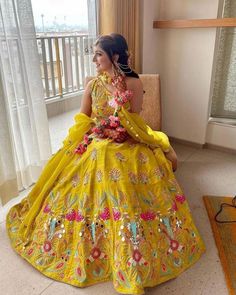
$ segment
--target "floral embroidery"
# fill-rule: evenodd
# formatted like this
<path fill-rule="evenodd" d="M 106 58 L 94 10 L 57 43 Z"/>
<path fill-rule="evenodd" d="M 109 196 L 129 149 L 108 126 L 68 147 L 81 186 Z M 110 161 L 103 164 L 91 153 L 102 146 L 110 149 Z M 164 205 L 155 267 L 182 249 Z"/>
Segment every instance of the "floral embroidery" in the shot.
<path fill-rule="evenodd" d="M 76 212 L 73 208 L 69 213 L 65 214 L 67 215 L 65 216 L 68 221 L 74 221 L 76 218 Z"/>
<path fill-rule="evenodd" d="M 178 241 L 172 240 L 170 242 L 171 251 L 172 249 L 173 251 L 178 249 L 179 248 L 179 244 Z"/>
<path fill-rule="evenodd" d="M 35 249 L 31 248 L 27 251 L 27 255 L 29 256 L 33 254 L 34 250 Z"/>
<path fill-rule="evenodd" d="M 148 180 L 148 177 L 146 173 L 140 173 L 139 175 L 139 179 L 141 183 L 146 184 L 147 184 Z"/>
<path fill-rule="evenodd" d="M 115 154 L 116 158 L 122 162 L 126 161 L 126 157 L 120 152 L 116 152 Z"/>
<path fill-rule="evenodd" d="M 91 254 L 91 255 L 93 259 L 97 259 L 100 258 L 101 254 L 101 252 L 99 248 L 96 247 L 92 249 Z"/>
<path fill-rule="evenodd" d="M 66 182 L 66 177 L 63 177 L 59 180 L 59 184 L 64 184 L 65 180 Z"/>
<path fill-rule="evenodd" d="M 91 158 L 92 160 L 96 160 L 97 158 L 97 149 L 93 149 L 91 153 Z"/>
<path fill-rule="evenodd" d="M 171 208 L 173 211 L 177 211 L 178 209 L 176 202 L 174 201 Z"/>
<path fill-rule="evenodd" d="M 80 211 L 78 211 L 76 215 L 75 220 L 79 222 L 85 219 L 84 218 L 84 217 Z"/>
<path fill-rule="evenodd" d="M 51 242 L 49 241 L 45 241 L 44 246 L 43 244 L 43 249 L 45 252 L 49 252 L 52 248 Z"/>
<path fill-rule="evenodd" d="M 86 173 L 84 177 L 84 179 L 83 184 L 86 185 L 88 184 L 89 180 L 89 173 Z"/>
<path fill-rule="evenodd" d="M 106 220 L 110 219 L 110 215 L 109 208 L 107 207 L 103 210 L 103 212 L 99 214 L 101 215 L 99 215 L 102 220 Z"/>
<path fill-rule="evenodd" d="M 145 154 L 141 152 L 141 153 L 138 154 L 138 159 L 141 164 L 144 164 L 148 162 L 148 158 Z"/>
<path fill-rule="evenodd" d="M 43 212 L 45 213 L 49 213 L 51 210 L 49 204 L 47 204 L 44 208 Z"/>
<path fill-rule="evenodd" d="M 65 198 L 64 201 L 64 202 L 66 209 L 69 209 L 73 206 L 77 199 L 78 198 L 77 195 L 71 194 L 73 193 L 68 193 Z"/>
<path fill-rule="evenodd" d="M 144 220 L 146 221 L 153 220 L 156 218 L 156 214 L 155 213 L 150 211 L 146 211 L 146 212 L 140 214 L 140 217 Z"/>
<path fill-rule="evenodd" d="M 73 176 L 72 181 L 72 186 L 75 187 L 79 184 L 80 180 L 80 178 L 77 174 Z"/>
<path fill-rule="evenodd" d="M 98 170 L 96 173 L 96 177 L 98 182 L 101 182 L 103 177 L 103 174 L 101 170 Z"/>
<path fill-rule="evenodd" d="M 128 266 L 136 266 L 137 264 L 140 265 L 146 265 L 144 266 L 148 265 L 147 261 L 145 260 L 140 252 L 136 247 L 133 252 L 133 253 L 132 257 L 128 260 Z"/>
<path fill-rule="evenodd" d="M 119 180 L 121 175 L 121 173 L 119 169 L 115 168 L 114 168 L 110 170 L 109 175 L 111 180 L 115 182 Z"/>
<path fill-rule="evenodd" d="M 76 213 L 75 209 L 71 209 L 69 212 L 69 213 L 66 214 L 65 218 L 69 221 L 73 221 L 75 220 L 79 222 L 85 219 L 84 218 L 84 217 L 80 211 L 77 211 Z"/>
<path fill-rule="evenodd" d="M 131 183 L 136 184 L 138 183 L 138 179 L 137 174 L 136 176 L 133 172 L 129 172 L 128 175 L 131 182 Z"/>
<path fill-rule="evenodd" d="M 158 179 L 161 179 L 164 175 L 163 171 L 160 167 L 156 167 L 153 172 L 155 176 L 157 176 Z"/>
<path fill-rule="evenodd" d="M 184 203 L 186 199 L 184 195 L 176 195 L 175 197 L 176 201 L 182 204 Z"/>
<path fill-rule="evenodd" d="M 113 219 L 116 221 L 120 219 L 121 218 L 121 214 L 120 211 L 114 208 L 112 209 L 113 213 Z"/>

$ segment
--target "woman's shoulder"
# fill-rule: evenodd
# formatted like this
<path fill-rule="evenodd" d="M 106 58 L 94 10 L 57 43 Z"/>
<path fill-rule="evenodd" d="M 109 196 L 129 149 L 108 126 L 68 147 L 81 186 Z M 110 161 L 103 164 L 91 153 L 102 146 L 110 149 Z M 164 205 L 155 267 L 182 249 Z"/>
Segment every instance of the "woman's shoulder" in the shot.
<path fill-rule="evenodd" d="M 91 93 L 93 91 L 96 84 L 97 84 L 98 79 L 97 75 L 96 77 L 92 77 L 93 76 L 89 77 L 86 77 L 85 80 L 85 87 L 90 90 Z"/>
<path fill-rule="evenodd" d="M 85 86 L 89 86 L 87 85 L 91 86 L 98 78 L 97 76 L 88 76 L 86 77 L 85 78 L 85 84 L 84 82 Z"/>
<path fill-rule="evenodd" d="M 140 79 L 141 78 L 131 77 L 126 77 L 126 84 L 128 89 L 133 90 L 141 90 L 142 92 L 143 88 L 143 85 Z"/>

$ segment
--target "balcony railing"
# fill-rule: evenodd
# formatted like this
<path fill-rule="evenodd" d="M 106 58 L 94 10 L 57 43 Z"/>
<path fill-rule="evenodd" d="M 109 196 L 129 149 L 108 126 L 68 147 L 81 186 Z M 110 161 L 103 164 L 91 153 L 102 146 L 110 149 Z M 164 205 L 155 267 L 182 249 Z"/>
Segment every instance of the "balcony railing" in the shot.
<path fill-rule="evenodd" d="M 84 34 L 82 35 L 43 36 L 37 37 L 37 42 L 40 59 L 41 74 L 44 90 L 45 99 L 48 99 L 56 97 L 62 97 L 67 94 L 74 93 L 84 89 L 84 77 L 94 75 L 94 68 L 92 65 L 93 47 L 94 39 Z"/>

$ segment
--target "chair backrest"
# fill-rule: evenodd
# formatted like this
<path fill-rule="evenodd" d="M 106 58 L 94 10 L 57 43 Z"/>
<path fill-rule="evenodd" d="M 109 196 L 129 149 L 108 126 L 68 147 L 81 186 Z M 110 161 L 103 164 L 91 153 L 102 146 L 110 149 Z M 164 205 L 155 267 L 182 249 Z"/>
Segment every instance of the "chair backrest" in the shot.
<path fill-rule="evenodd" d="M 161 105 L 160 84 L 160 78 L 159 74 L 139 74 L 139 76 L 143 84 L 143 88 L 145 92 L 144 94 L 143 101 L 142 110 L 140 114 L 141 116 L 150 127 L 154 130 L 161 130 Z M 86 77 L 85 82 L 85 86 L 91 79 L 95 78 L 90 76 L 91 77 Z"/>
<path fill-rule="evenodd" d="M 143 84 L 143 88 L 145 92 L 143 97 L 143 101 L 142 110 L 140 114 L 142 117 L 150 127 L 154 130 L 161 130 L 161 105 L 160 84 L 160 78 L 159 74 L 139 74 L 139 76 Z"/>

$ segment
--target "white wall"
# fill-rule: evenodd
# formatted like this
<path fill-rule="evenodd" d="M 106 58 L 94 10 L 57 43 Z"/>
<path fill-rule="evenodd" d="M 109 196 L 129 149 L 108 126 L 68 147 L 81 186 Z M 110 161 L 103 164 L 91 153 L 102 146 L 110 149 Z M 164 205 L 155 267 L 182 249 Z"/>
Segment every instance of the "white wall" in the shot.
<path fill-rule="evenodd" d="M 216 28 L 174 29 L 169 29 L 161 30 L 152 28 L 152 24 L 153 20 L 162 19 L 174 19 L 217 18 L 219 0 L 161 0 L 157 1 L 153 0 L 148 0 L 143 3 L 143 11 L 144 15 L 143 28 L 143 73 L 159 73 L 161 76 L 161 89 L 163 109 L 163 129 L 169 136 L 197 143 L 204 144 L 205 142 L 207 128 L 211 78 L 216 32 Z"/>
<path fill-rule="evenodd" d="M 222 124 L 224 123 L 209 122 L 207 127 L 206 142 L 211 144 L 217 146 L 223 147 L 231 149 L 236 150 L 236 125 Z"/>

